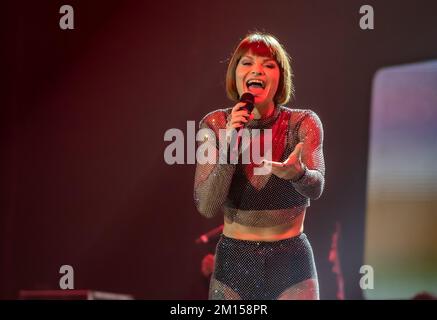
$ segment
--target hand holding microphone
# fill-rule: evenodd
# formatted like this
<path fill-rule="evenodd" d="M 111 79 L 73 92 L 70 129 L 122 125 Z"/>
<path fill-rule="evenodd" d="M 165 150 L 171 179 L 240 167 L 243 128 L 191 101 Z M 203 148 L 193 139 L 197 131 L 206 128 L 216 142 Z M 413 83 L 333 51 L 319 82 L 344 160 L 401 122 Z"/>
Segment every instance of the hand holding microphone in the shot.
<path fill-rule="evenodd" d="M 250 92 L 246 92 L 241 96 L 240 100 L 232 109 L 230 119 L 228 123 L 228 129 L 236 129 L 238 130 L 243 127 L 248 121 L 253 119 L 253 114 L 251 114 L 254 107 L 254 96 Z"/>
<path fill-rule="evenodd" d="M 231 143 L 230 147 L 231 153 L 229 158 L 231 163 L 235 163 L 238 157 L 239 149 L 243 132 L 242 128 L 244 128 L 245 124 L 254 118 L 254 115 L 251 113 L 254 107 L 254 95 L 249 92 L 245 92 L 240 98 L 240 102 L 236 104 L 233 108 L 231 112 L 230 118 L 227 125 L 227 139 L 229 143 Z"/>

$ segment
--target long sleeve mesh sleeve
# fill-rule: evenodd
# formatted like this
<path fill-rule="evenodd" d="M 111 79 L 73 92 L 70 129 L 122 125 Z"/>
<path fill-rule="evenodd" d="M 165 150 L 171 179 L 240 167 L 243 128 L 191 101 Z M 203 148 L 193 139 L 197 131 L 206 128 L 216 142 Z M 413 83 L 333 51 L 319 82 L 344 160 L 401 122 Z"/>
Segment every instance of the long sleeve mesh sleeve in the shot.
<path fill-rule="evenodd" d="M 311 199 L 318 199 L 322 194 L 324 187 L 325 166 L 323 152 L 323 140 L 324 136 L 322 123 L 316 113 L 309 111 L 305 118 L 303 119 L 298 131 L 298 140 L 304 143 L 302 154 L 302 161 L 307 168 L 303 176 L 299 180 L 292 182 L 296 190 L 301 194 Z"/>
<path fill-rule="evenodd" d="M 235 165 L 231 164 L 222 164 L 219 160 L 220 155 L 219 150 L 219 130 L 226 128 L 226 113 L 223 111 L 218 111 L 208 115 L 200 122 L 199 129 L 208 129 L 206 130 L 201 130 L 201 141 L 198 141 L 198 147 L 202 146 L 202 150 L 210 150 L 215 149 L 215 155 L 210 162 L 206 163 L 197 162 L 195 174 L 194 193 L 194 198 L 195 204 L 200 214 L 208 218 L 214 217 L 222 208 L 226 200 L 233 175 L 235 171 Z"/>

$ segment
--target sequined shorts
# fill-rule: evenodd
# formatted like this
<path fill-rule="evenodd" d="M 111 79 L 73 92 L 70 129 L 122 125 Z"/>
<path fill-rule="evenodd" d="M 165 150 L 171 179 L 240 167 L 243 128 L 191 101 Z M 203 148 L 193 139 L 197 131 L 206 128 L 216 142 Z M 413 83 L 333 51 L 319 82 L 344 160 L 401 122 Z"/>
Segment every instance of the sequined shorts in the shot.
<path fill-rule="evenodd" d="M 227 237 L 222 235 L 217 245 L 214 273 L 212 277 L 209 295 L 209 299 L 228 299 L 233 296 L 237 299 L 250 300 L 268 300 L 277 299 L 285 290 L 308 279 L 313 279 L 317 282 L 317 275 L 312 248 L 305 234 L 303 233 L 295 237 L 278 241 L 270 242 L 240 240 Z"/>

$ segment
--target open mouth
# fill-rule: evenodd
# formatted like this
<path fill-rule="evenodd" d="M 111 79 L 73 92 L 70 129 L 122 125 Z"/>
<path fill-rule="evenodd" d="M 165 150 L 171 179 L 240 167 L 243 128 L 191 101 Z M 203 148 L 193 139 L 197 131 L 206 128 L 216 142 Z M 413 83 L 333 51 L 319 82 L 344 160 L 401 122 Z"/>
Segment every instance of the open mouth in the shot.
<path fill-rule="evenodd" d="M 246 82 L 246 85 L 249 90 L 250 89 L 252 88 L 257 89 L 264 89 L 265 87 L 265 82 L 261 80 L 257 79 L 251 79 Z"/>

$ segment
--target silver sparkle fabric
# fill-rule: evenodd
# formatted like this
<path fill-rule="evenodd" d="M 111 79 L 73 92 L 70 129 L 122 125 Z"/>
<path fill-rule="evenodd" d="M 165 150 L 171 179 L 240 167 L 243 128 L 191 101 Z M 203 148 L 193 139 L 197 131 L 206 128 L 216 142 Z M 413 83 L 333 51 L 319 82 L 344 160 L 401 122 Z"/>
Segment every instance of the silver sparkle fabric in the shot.
<path fill-rule="evenodd" d="M 282 179 L 271 173 L 264 175 L 254 175 L 254 169 L 258 165 L 250 164 L 242 164 L 240 160 L 237 164 L 220 163 L 221 151 L 220 147 L 219 130 L 225 128 L 231 112 L 231 108 L 216 110 L 206 115 L 200 123 L 199 129 L 210 129 L 198 145 L 209 144 L 216 149 L 216 163 L 197 163 L 195 175 L 194 192 L 194 201 L 199 212 L 204 216 L 210 218 L 222 212 L 229 222 L 236 222 L 247 227 L 269 228 L 291 222 L 310 205 L 310 201 L 320 198 L 324 188 L 325 164 L 323 154 L 323 129 L 322 124 L 317 114 L 310 110 L 292 109 L 282 106 L 278 106 L 270 117 L 262 119 L 249 121 L 245 128 L 251 132 L 255 129 L 272 129 L 272 161 L 285 161 L 299 142 L 303 142 L 303 147 L 301 159 L 307 168 L 304 175 L 296 181 Z M 218 290 L 222 287 L 222 292 L 215 295 L 210 294 L 211 298 L 226 297 L 241 297 L 225 283 L 221 283 L 213 276 L 211 283 L 211 290 Z M 300 290 L 307 287 L 308 292 L 318 285 L 316 277 L 310 277 L 307 282 L 297 283 L 289 282 L 289 290 L 294 290 L 293 286 Z M 307 271 L 313 269 L 313 260 L 304 258 L 307 263 Z M 275 277 L 274 268 L 270 268 L 264 277 Z M 222 259 L 216 262 L 216 270 L 221 268 Z M 303 256 L 312 256 L 311 246 L 303 246 L 311 253 Z M 238 274 L 238 268 L 231 268 L 229 272 Z M 293 268 L 291 261 L 285 267 Z M 211 139 L 210 135 L 214 135 L 215 139 Z M 313 279 L 315 283 L 308 285 Z"/>
<path fill-rule="evenodd" d="M 214 272 L 211 279 L 209 293 L 209 300 L 260 300 L 293 299 L 318 299 L 318 286 L 316 269 L 312 249 L 306 235 L 303 233 L 298 236 L 283 240 L 270 242 L 239 240 L 222 235 L 217 245 L 215 258 L 216 260 Z"/>
<path fill-rule="evenodd" d="M 310 199 L 318 199 L 323 192 L 325 167 L 323 153 L 323 129 L 320 119 L 314 112 L 307 110 L 289 109 L 285 107 L 277 107 L 270 118 L 258 120 L 252 120 L 245 128 L 250 129 L 272 129 L 273 135 L 273 146 L 272 157 L 274 161 L 285 161 L 299 141 L 304 143 L 301 159 L 308 169 L 303 177 L 297 181 L 284 180 L 272 174 L 258 176 L 253 174 L 254 166 L 242 164 L 197 164 L 195 176 L 194 199 L 198 211 L 203 215 L 210 218 L 222 212 L 231 220 L 247 226 L 264 227 L 276 226 L 292 221 L 301 209 L 310 205 Z M 218 142 L 219 129 L 225 129 L 231 109 L 220 109 L 205 116 L 200 123 L 200 128 L 209 128 L 218 137 L 215 141 L 217 149 L 216 156 L 218 163 L 220 154 Z M 209 142 L 204 140 L 198 144 Z"/>

